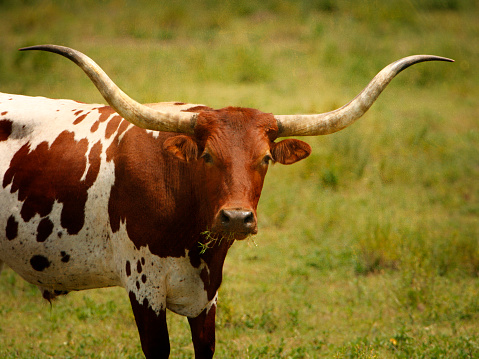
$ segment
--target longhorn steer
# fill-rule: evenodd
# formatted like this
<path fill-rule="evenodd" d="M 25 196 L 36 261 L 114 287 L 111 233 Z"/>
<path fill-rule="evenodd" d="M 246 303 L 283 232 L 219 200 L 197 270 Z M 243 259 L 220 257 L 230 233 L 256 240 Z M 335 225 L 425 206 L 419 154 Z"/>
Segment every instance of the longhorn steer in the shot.
<path fill-rule="evenodd" d="M 384 68 L 355 99 L 338 110 L 317 115 L 275 116 L 252 109 L 231 107 L 215 110 L 204 106 L 179 103 L 162 103 L 142 106 L 124 94 L 91 59 L 72 49 L 51 45 L 26 48 L 58 53 L 72 60 L 86 72 L 110 106 L 85 104 L 72 101 L 0 94 L 0 177 L 2 184 L 0 195 L 0 259 L 29 282 L 39 286 L 47 300 L 69 291 L 121 285 L 128 292 L 146 358 L 167 358 L 170 350 L 166 321 L 166 309 L 188 317 L 196 358 L 212 358 L 215 346 L 215 317 L 217 292 L 222 280 L 222 269 L 226 254 L 233 243 L 257 232 L 256 210 L 269 162 L 292 164 L 308 156 L 312 150 L 309 145 L 294 138 L 275 142 L 278 137 L 329 134 L 347 127 L 368 109 L 395 75 L 412 64 L 432 60 L 453 61 L 442 57 L 421 55 L 404 58 Z M 201 250 L 199 242 L 210 247 L 205 251 Z"/>

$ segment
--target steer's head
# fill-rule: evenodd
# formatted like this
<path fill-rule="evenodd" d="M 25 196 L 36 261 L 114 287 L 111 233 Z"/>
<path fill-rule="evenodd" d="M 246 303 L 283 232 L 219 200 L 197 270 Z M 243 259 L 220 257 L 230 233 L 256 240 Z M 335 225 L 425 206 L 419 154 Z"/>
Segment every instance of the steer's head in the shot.
<path fill-rule="evenodd" d="M 278 126 L 274 116 L 253 109 L 228 107 L 220 110 L 199 110 L 193 135 L 179 135 L 168 138 L 164 144 L 164 150 L 183 161 L 192 162 L 198 161 L 205 176 L 203 183 L 207 203 L 211 208 L 211 222 L 208 227 L 215 233 L 235 233 L 235 238 L 240 239 L 257 232 L 257 220 L 256 209 L 269 163 L 292 164 L 308 156 L 311 151 L 310 146 L 302 141 L 290 139 L 274 142 L 278 135 Z"/>
<path fill-rule="evenodd" d="M 52 45 L 43 45 L 27 48 L 53 52 L 65 56 L 81 67 L 90 78 L 110 105 L 125 119 L 140 127 L 153 130 L 182 133 L 167 140 L 164 146 L 165 150 L 183 161 L 199 161 L 203 167 L 201 171 L 207 181 L 206 196 L 213 207 L 211 229 L 214 233 L 233 232 L 241 237 L 257 232 L 256 209 L 268 165 L 271 161 L 289 165 L 308 156 L 311 150 L 308 144 L 301 141 L 291 139 L 275 142 L 276 137 L 325 135 L 344 129 L 364 114 L 371 106 L 383 90 L 398 73 L 413 64 L 425 61 L 454 61 L 446 58 L 428 55 L 416 55 L 401 59 L 387 66 L 350 102 L 341 108 L 327 113 L 308 115 L 273 115 L 250 109 L 231 107 L 219 110 L 200 108 L 196 111 L 166 112 L 143 105 L 133 100 L 120 90 L 95 62 L 80 52 L 69 48 Z"/>

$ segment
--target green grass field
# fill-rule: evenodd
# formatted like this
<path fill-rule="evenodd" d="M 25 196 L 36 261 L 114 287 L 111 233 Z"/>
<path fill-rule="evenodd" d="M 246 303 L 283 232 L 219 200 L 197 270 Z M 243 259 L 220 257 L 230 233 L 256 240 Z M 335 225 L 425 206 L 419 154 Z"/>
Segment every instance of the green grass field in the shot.
<path fill-rule="evenodd" d="M 251 107 L 277 114 L 324 112 L 339 107 L 353 98 L 382 67 L 404 56 L 423 53 L 451 57 L 457 62 L 417 64 L 397 77 L 365 116 L 347 130 L 329 136 L 304 139 L 314 147 L 310 158 L 292 166 L 274 165 L 268 174 L 259 207 L 259 234 L 252 240 L 236 243 L 227 258 L 217 317 L 217 358 L 479 358 L 479 68 L 479 7 L 474 0 L 349 1 L 345 0 L 185 1 L 167 2 L 120 0 L 0 0 L 0 91 L 90 102 L 105 102 L 87 78 L 75 65 L 57 55 L 37 52 L 17 52 L 20 47 L 48 42 L 73 47 L 91 56 L 131 96 L 141 102 L 176 101 L 199 103 L 218 108 L 233 105 Z M 0 358 L 142 358 L 140 343 L 126 294 L 120 287 L 71 293 L 49 305 L 36 289 L 7 268 L 0 275 Z M 172 358 L 190 358 L 193 354 L 187 319 L 169 313 Z"/>

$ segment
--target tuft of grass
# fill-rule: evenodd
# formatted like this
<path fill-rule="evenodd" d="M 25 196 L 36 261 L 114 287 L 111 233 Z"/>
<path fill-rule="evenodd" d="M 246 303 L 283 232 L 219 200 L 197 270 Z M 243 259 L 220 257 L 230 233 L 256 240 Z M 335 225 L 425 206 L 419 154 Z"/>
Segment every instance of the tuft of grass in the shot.
<path fill-rule="evenodd" d="M 201 248 L 200 253 L 200 254 L 204 254 L 208 249 L 213 247 L 218 244 L 218 245 L 222 243 L 223 240 L 230 242 L 230 241 L 234 241 L 234 233 L 224 233 L 220 235 L 214 233 L 210 231 L 205 231 L 200 234 L 204 237 L 204 241 L 198 242 L 199 247 Z"/>

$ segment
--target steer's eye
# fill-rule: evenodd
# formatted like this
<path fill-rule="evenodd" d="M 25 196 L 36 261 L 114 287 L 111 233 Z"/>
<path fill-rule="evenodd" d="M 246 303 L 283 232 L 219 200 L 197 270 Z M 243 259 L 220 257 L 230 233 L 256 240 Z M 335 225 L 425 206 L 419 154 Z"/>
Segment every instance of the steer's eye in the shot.
<path fill-rule="evenodd" d="M 213 158 L 212 157 L 208 152 L 204 152 L 201 156 L 201 157 L 204 161 L 206 163 L 211 163 L 213 162 Z"/>
<path fill-rule="evenodd" d="M 273 157 L 272 159 L 271 155 L 267 154 L 267 155 L 263 157 L 262 164 L 267 165 L 271 162 L 273 162 Z"/>

